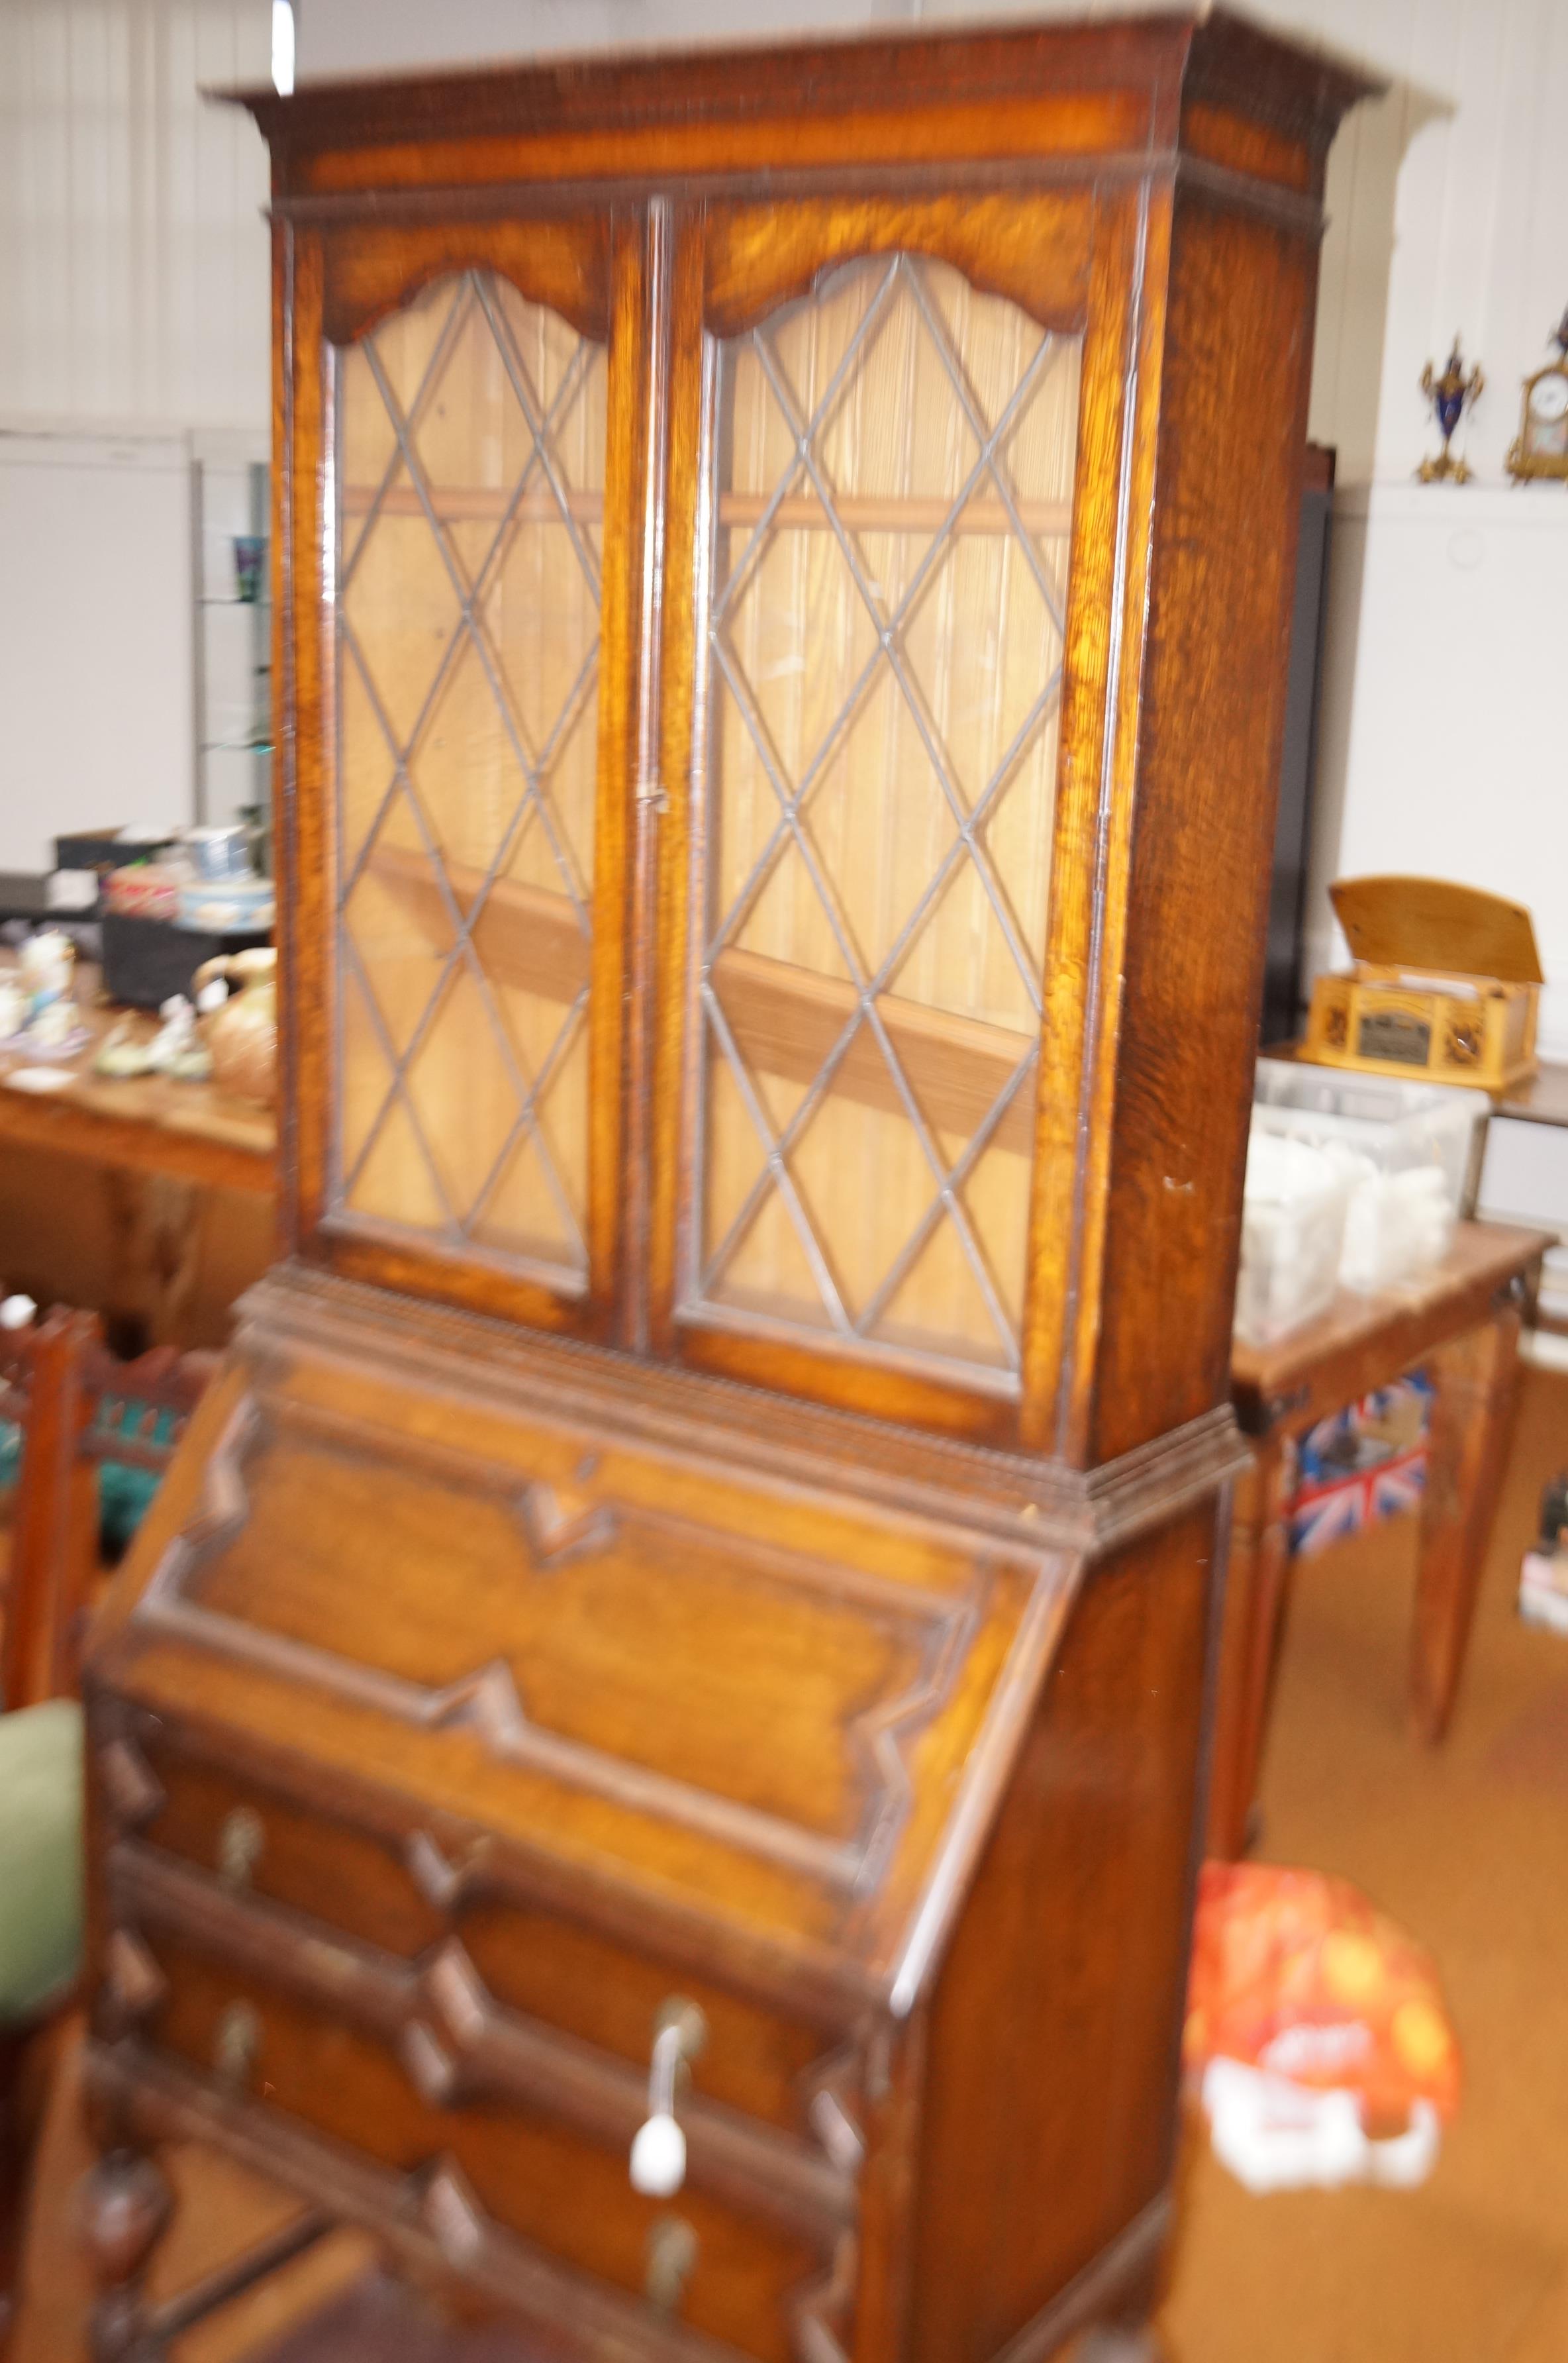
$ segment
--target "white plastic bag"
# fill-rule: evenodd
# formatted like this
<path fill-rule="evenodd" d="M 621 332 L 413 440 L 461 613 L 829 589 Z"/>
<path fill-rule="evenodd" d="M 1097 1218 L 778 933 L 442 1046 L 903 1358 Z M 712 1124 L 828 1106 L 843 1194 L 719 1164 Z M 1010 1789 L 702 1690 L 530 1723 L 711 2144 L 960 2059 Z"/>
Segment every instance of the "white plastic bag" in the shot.
<path fill-rule="evenodd" d="M 1413 2189 L 1430 2176 L 1441 2147 L 1441 2126 L 1436 2110 L 1427 2101 L 1414 2101 L 1407 2131 L 1394 2139 L 1375 2140 L 1364 2130 L 1357 2096 L 1348 2090 L 1315 2091 L 1222 2056 L 1209 2061 L 1202 2079 L 1201 2096 L 1216 2155 L 1247 2189 L 1256 2193 L 1309 2186 L 1332 2188 L 1357 2181 Z"/>

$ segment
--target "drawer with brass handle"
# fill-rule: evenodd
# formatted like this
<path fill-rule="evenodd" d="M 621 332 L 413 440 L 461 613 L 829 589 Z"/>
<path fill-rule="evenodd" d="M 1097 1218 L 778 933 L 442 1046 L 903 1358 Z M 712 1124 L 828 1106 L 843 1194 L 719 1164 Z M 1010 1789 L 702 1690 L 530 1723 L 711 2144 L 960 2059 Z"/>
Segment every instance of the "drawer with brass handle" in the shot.
<path fill-rule="evenodd" d="M 98 1766 L 110 1825 L 149 1855 L 214 1876 L 228 1892 L 283 1906 L 333 1933 L 407 1963 L 457 1942 L 496 2002 L 612 2055 L 646 2078 L 653 2031 L 667 1998 L 679 1993 L 701 2012 L 712 2037 L 686 2069 L 703 2096 L 817 2147 L 841 2169 L 859 2162 L 859 2046 L 826 2011 L 818 2024 L 721 1982 L 703 1963 L 660 1957 L 502 1882 L 488 1851 L 445 1832 L 406 1827 L 313 1804 L 205 1758 L 160 1727 L 115 1743 L 112 1781 Z"/>
<path fill-rule="evenodd" d="M 507 2102 L 582 2131 L 621 2157 L 628 2189 L 667 2200 L 688 2186 L 707 2191 L 780 2227 L 828 2241 L 854 2224 L 858 2207 L 857 2174 L 810 2143 L 750 2120 L 691 2090 L 684 2067 L 707 2038 L 706 2023 L 692 2002 L 671 1995 L 649 2032 L 649 2068 L 641 2074 L 614 2057 L 498 2004 L 455 1941 L 412 1965 L 357 1944 L 127 1841 L 110 1857 L 110 1886 L 117 1924 L 99 2000 L 115 2033 L 157 2021 L 167 1997 L 160 1965 L 166 1942 L 189 1947 L 211 1961 L 326 2010 L 392 2048 L 405 2080 L 426 2102 L 449 2107 Z M 237 2035 L 225 2035 L 226 2081 L 243 2081 Z"/>
<path fill-rule="evenodd" d="M 266 1935 L 248 1944 L 242 1925 L 259 1907 L 222 1896 L 209 1914 L 182 1912 L 179 1891 L 154 1879 L 138 1889 L 142 1917 L 135 1936 L 153 1993 L 135 2033 L 114 2046 L 115 2055 L 166 2062 L 207 2090 L 226 2113 L 259 2106 L 317 2140 L 360 2156 L 392 2178 L 398 2210 L 422 2224 L 456 2264 L 491 2238 L 513 2238 L 758 2363 L 796 2363 L 801 2323 L 831 2287 L 842 2311 L 855 2244 L 853 2191 L 830 2191 L 772 2135 L 717 2123 L 723 2113 L 687 2103 L 688 2169 L 677 2209 L 635 2189 L 627 2164 L 635 2119 L 647 2102 L 641 2080 L 624 2092 L 551 2033 L 498 2020 L 463 2056 L 433 2030 L 424 1991 L 407 1974 L 325 1944 L 291 1981 Z"/>

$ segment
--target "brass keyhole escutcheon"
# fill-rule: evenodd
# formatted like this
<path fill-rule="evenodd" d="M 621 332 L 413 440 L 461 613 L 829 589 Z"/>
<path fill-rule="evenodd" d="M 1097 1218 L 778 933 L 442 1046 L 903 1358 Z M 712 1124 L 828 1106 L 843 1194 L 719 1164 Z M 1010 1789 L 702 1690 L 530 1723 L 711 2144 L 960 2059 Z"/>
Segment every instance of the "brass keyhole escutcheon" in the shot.
<path fill-rule="evenodd" d="M 225 1886 L 237 1891 L 249 1887 L 255 1867 L 265 1848 L 265 1828 L 259 1814 L 251 1808 L 244 1805 L 228 1813 L 220 1830 L 218 1851 L 218 1873 Z"/>
<path fill-rule="evenodd" d="M 219 2018 L 214 2043 L 214 2067 L 219 2081 L 229 2091 L 241 2091 L 248 2082 L 260 2047 L 261 2030 L 259 2015 L 249 2003 L 240 2000 L 226 2006 Z"/>
<path fill-rule="evenodd" d="M 698 2259 L 698 2240 L 690 2224 L 679 2216 L 668 2215 L 656 2220 L 648 2235 L 646 2292 L 650 2306 L 668 2316 L 679 2311 L 687 2281 Z"/>

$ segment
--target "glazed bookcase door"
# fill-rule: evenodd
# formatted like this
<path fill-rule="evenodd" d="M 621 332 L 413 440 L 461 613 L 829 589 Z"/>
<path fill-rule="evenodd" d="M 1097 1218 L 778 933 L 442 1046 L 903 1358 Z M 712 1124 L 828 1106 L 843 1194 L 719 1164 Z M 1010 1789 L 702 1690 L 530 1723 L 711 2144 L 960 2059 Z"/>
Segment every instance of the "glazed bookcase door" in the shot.
<path fill-rule="evenodd" d="M 976 283 L 933 240 L 826 260 L 798 292 L 705 338 L 696 467 L 695 571 L 679 1236 L 672 1266 L 675 1337 L 722 1337 L 761 1374 L 837 1368 L 1016 1403 L 1021 1388 L 1082 367 L 1081 327 Z"/>
<path fill-rule="evenodd" d="M 334 1015 L 326 1210 L 329 1235 L 369 1273 L 572 1326 L 613 1289 L 613 1235 L 594 1205 L 613 1203 L 594 1101 L 619 1058 L 597 1035 L 618 1002 L 619 844 L 624 793 L 615 718 L 627 684 L 613 671 L 624 638 L 615 473 L 613 379 L 636 364 L 599 319 L 569 316 L 529 285 L 527 237 L 514 227 L 502 269 L 486 261 L 482 239 L 456 268 L 438 270 L 328 352 L 326 691 Z"/>

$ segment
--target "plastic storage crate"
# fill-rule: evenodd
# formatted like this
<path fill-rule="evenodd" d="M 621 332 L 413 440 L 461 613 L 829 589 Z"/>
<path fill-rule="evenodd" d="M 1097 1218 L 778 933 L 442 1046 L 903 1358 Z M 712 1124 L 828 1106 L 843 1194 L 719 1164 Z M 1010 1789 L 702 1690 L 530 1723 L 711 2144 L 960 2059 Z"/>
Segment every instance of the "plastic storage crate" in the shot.
<path fill-rule="evenodd" d="M 1253 1125 L 1250 1146 L 1243 1205 L 1242 1251 L 1234 1322 L 1235 1335 L 1248 1345 L 1264 1348 L 1316 1317 L 1331 1304 L 1336 1290 L 1353 1182 L 1339 1160 L 1315 1146 Z"/>
<path fill-rule="evenodd" d="M 1473 1205 L 1489 1098 L 1479 1091 L 1363 1075 L 1298 1062 L 1264 1059 L 1257 1066 L 1253 1132 L 1304 1143 L 1331 1157 L 1351 1184 L 1339 1276 L 1342 1285 L 1364 1293 L 1388 1286 L 1430 1267 L 1446 1251 L 1457 1219 Z"/>

